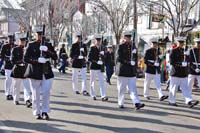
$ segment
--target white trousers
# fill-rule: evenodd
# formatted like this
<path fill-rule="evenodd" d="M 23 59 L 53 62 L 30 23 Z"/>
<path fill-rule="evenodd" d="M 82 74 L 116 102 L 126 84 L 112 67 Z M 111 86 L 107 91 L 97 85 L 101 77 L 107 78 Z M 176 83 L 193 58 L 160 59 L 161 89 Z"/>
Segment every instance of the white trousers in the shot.
<path fill-rule="evenodd" d="M 185 99 L 185 103 L 188 104 L 188 102 L 192 101 L 192 97 L 188 86 L 188 78 L 186 77 L 187 78 L 172 77 L 170 79 L 169 97 L 169 102 L 172 103 L 176 103 L 175 96 L 176 96 L 176 92 L 179 85 L 182 92 L 183 96 Z"/>
<path fill-rule="evenodd" d="M 148 97 L 149 95 L 150 84 L 153 79 L 154 81 L 154 83 L 158 93 L 159 97 L 160 98 L 165 95 L 164 94 L 162 91 L 161 82 L 160 78 L 160 74 L 153 74 L 145 73 L 144 88 L 144 97 Z"/>
<path fill-rule="evenodd" d="M 192 91 L 194 83 L 195 77 L 197 79 L 198 83 L 199 86 L 200 84 L 200 75 L 195 75 L 189 74 L 188 79 L 188 84 L 190 92 L 192 95 Z"/>
<path fill-rule="evenodd" d="M 72 68 L 72 86 L 74 91 L 79 91 L 78 86 L 78 77 L 79 73 L 80 73 L 82 80 L 82 87 L 81 92 L 86 91 L 87 85 L 86 70 L 86 68 Z"/>
<path fill-rule="evenodd" d="M 90 96 L 92 97 L 96 97 L 95 90 L 94 86 L 95 88 L 96 75 L 98 75 L 100 88 L 101 98 L 105 97 L 106 95 L 106 91 L 105 87 L 104 78 L 103 72 L 102 72 L 99 70 L 90 70 Z"/>
<path fill-rule="evenodd" d="M 136 77 L 124 77 L 118 76 L 117 81 L 118 97 L 118 105 L 123 105 L 124 103 L 124 98 L 125 92 L 127 89 L 128 88 L 129 93 L 130 91 L 130 96 L 132 100 L 133 104 L 140 103 L 140 101 L 138 97 L 136 85 Z"/>
<path fill-rule="evenodd" d="M 13 93 L 14 101 L 19 101 L 20 95 L 21 84 L 23 81 L 24 93 L 24 101 L 30 100 L 31 96 L 31 91 L 29 79 L 23 79 L 17 78 L 13 78 Z"/>
<path fill-rule="evenodd" d="M 32 103 L 33 115 L 36 115 L 41 114 L 40 109 L 40 91 L 42 94 L 42 112 L 46 112 L 46 113 L 50 112 L 50 106 L 49 108 L 50 98 L 50 91 L 52 87 L 53 81 L 53 77 L 52 79 L 48 79 L 48 80 L 44 78 L 42 79 L 44 80 L 37 80 L 31 79 L 32 96 Z"/>
<path fill-rule="evenodd" d="M 6 76 L 5 83 L 5 95 L 7 96 L 8 95 L 12 95 L 13 94 L 13 90 L 12 86 L 13 88 L 12 83 L 11 70 L 5 69 L 5 78 Z"/>

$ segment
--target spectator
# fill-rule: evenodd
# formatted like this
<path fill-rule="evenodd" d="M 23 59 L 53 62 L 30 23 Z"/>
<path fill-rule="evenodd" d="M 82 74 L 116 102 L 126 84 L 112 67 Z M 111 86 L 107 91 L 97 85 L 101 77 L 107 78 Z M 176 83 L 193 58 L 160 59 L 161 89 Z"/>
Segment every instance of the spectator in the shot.
<path fill-rule="evenodd" d="M 62 44 L 62 48 L 60 48 L 59 54 L 59 58 L 61 65 L 59 69 L 58 69 L 61 74 L 61 70 L 63 74 L 67 73 L 65 71 L 66 66 L 68 66 L 68 61 L 67 63 L 68 56 L 66 52 L 65 45 L 66 44 Z"/>

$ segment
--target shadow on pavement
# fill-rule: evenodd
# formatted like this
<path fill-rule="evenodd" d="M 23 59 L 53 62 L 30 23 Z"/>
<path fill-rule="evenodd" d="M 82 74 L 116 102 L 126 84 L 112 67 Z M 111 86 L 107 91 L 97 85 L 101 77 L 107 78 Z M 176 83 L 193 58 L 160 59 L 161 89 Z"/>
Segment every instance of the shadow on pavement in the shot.
<path fill-rule="evenodd" d="M 97 105 L 99 106 L 92 105 L 81 103 L 71 103 L 67 102 L 55 101 L 51 101 L 51 104 L 59 105 L 68 106 L 77 106 L 85 108 L 97 109 L 101 109 L 106 110 L 104 109 L 108 110 L 112 110 L 112 111 L 116 110 L 116 108 L 107 106 L 101 106 Z"/>
<path fill-rule="evenodd" d="M 54 127 L 55 126 L 65 126 L 63 125 L 55 125 L 54 123 L 54 125 L 43 123 L 39 123 L 40 120 L 39 119 L 38 123 L 34 123 L 24 122 L 18 121 L 4 120 L 6 121 L 1 121 L 6 125 L 9 129 L 9 127 L 16 128 L 17 131 L 10 130 L 10 132 L 13 132 L 22 133 L 24 132 L 20 132 L 20 128 L 21 129 L 25 130 L 23 129 L 31 130 L 30 132 L 44 132 L 59 133 L 79 133 L 77 132 L 76 132 L 68 130 L 64 130 Z M 30 131 L 26 131 L 26 133 L 27 133 Z"/>
<path fill-rule="evenodd" d="M 151 130 L 148 130 L 140 128 L 129 128 L 115 127 L 107 126 L 105 122 L 105 125 L 98 125 L 86 123 L 77 122 L 64 120 L 56 119 L 51 119 L 51 121 L 53 121 L 67 123 L 78 125 L 82 126 L 91 127 L 95 128 L 108 130 L 110 131 L 123 133 L 124 132 L 129 133 L 127 132 L 132 133 L 130 132 L 139 133 L 162 133 L 160 132 L 155 131 Z"/>
<path fill-rule="evenodd" d="M 200 126 L 189 125 L 185 125 L 176 123 L 170 123 L 160 120 L 149 118 L 136 117 L 130 116 L 119 115 L 106 113 L 92 111 L 80 110 L 69 110 L 57 108 L 52 108 L 52 110 L 54 110 L 66 112 L 78 114 L 84 114 L 94 116 L 100 116 L 105 118 L 121 120 L 131 121 L 142 122 L 157 124 L 163 125 L 167 125 L 177 127 L 192 129 L 200 130 Z M 155 113 L 162 115 L 168 115 L 168 113 L 165 113 L 160 111 L 156 111 L 153 113 L 157 114 Z"/>

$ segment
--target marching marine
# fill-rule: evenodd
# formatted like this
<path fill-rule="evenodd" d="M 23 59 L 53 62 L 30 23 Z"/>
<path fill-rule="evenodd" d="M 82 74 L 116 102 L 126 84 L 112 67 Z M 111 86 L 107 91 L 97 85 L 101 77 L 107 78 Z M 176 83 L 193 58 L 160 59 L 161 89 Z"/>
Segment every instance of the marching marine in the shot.
<path fill-rule="evenodd" d="M 118 47 L 116 59 L 116 70 L 117 80 L 118 98 L 118 104 L 119 108 L 124 108 L 124 102 L 125 92 L 127 88 L 130 94 L 132 101 L 136 108 L 137 109 L 143 108 L 146 105 L 142 103 L 141 104 L 137 93 L 136 82 L 136 78 L 137 60 L 137 50 L 135 46 L 131 41 L 132 32 L 128 31 L 127 30 L 124 34 L 124 42 Z"/>
<path fill-rule="evenodd" d="M 144 97 L 150 100 L 149 93 L 149 91 L 151 80 L 155 80 L 154 81 L 158 94 L 160 102 L 168 98 L 168 96 L 164 95 L 164 93 L 162 91 L 160 77 L 161 77 L 160 74 L 161 59 L 159 58 L 160 52 L 158 46 L 158 39 L 156 38 L 152 38 L 151 41 L 151 48 L 150 48 L 146 50 L 144 58 L 146 66 L 145 76 L 144 83 Z"/>
<path fill-rule="evenodd" d="M 101 42 L 102 36 L 100 35 L 96 35 L 95 38 L 95 44 L 92 46 L 91 46 L 88 57 L 88 62 L 89 60 L 91 64 L 90 67 L 90 96 L 94 99 L 92 100 L 96 100 L 95 87 L 94 89 L 95 85 L 96 76 L 98 76 L 99 80 L 100 88 L 100 92 L 102 101 L 107 101 L 108 99 L 108 97 L 106 97 L 106 90 L 104 80 L 104 74 L 103 76 L 104 68 L 104 51 L 102 47 Z"/>
<path fill-rule="evenodd" d="M 86 61 L 87 53 L 87 49 L 85 44 L 83 44 L 82 39 L 82 35 L 79 33 L 77 33 L 77 42 L 73 44 L 72 43 L 72 48 L 70 50 L 70 56 L 72 64 L 72 85 L 73 89 L 76 94 L 80 94 L 78 87 L 78 76 L 79 72 L 80 72 L 82 79 L 82 86 L 81 93 L 84 95 L 88 95 L 90 94 L 86 91 L 87 87 L 86 69 Z"/>
<path fill-rule="evenodd" d="M 10 58 L 11 54 L 11 51 L 14 46 L 14 34 L 9 33 L 8 36 L 8 43 L 4 44 L 1 49 L 1 57 L 5 62 L 4 68 L 5 70 L 5 78 L 6 76 L 5 83 L 5 91 L 6 99 L 9 100 L 13 100 L 12 91 L 13 90 L 12 87 L 12 79 L 10 75 L 11 75 L 11 71 L 13 67 L 13 63 L 12 65 Z"/>
<path fill-rule="evenodd" d="M 192 90 L 195 78 L 197 79 L 198 83 L 199 86 L 200 84 L 200 38 L 197 38 L 193 40 L 196 42 L 196 46 L 193 48 L 191 48 L 189 56 L 189 64 L 190 64 L 189 68 L 188 83 L 189 89 L 191 94 L 192 94 Z"/>
<path fill-rule="evenodd" d="M 30 78 L 32 91 L 32 105 L 33 115 L 35 115 L 37 120 L 38 119 L 44 119 L 48 120 L 49 118 L 50 106 L 49 108 L 50 100 L 50 92 L 52 87 L 54 76 L 51 66 L 50 61 L 50 59 L 57 60 L 57 55 L 51 43 L 45 42 L 44 34 L 45 26 L 41 27 L 37 27 L 36 31 L 37 33 L 37 40 L 29 43 L 26 49 L 24 57 L 25 62 L 29 63 L 27 73 L 28 78 Z M 42 104 L 41 111 L 40 108 L 40 91 L 42 94 L 42 101 L 41 99 Z"/>
<path fill-rule="evenodd" d="M 176 103 L 175 97 L 178 86 L 180 86 L 182 93 L 185 99 L 185 103 L 191 108 L 198 104 L 199 102 L 200 101 L 193 100 L 189 89 L 188 86 L 188 64 L 187 59 L 186 52 L 184 48 L 184 44 L 185 38 L 183 37 L 177 37 L 177 39 L 176 39 L 178 43 L 176 48 L 171 50 L 170 57 L 171 70 L 170 74 L 171 74 L 169 92 L 169 104 L 173 106 L 178 106 Z"/>
<path fill-rule="evenodd" d="M 24 75 L 26 71 L 27 65 L 28 64 L 24 62 L 24 52 L 27 36 L 27 34 L 23 33 L 19 33 L 21 34 L 18 34 L 20 41 L 19 40 L 19 45 L 13 48 L 11 56 L 11 60 L 14 66 L 11 73 L 11 77 L 13 77 L 13 90 L 14 104 L 19 105 L 20 92 L 21 82 L 23 82 L 24 88 L 24 100 L 26 103 L 26 105 L 28 108 L 31 107 L 32 104 L 30 100 L 31 98 L 31 92 L 29 79 L 27 79 Z"/>

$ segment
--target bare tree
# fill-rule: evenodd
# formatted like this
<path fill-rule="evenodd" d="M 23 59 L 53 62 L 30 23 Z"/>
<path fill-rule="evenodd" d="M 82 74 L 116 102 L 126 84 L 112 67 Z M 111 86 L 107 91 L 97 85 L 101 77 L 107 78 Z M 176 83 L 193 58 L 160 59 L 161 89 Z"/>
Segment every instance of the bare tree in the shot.
<path fill-rule="evenodd" d="M 132 10 L 131 12 L 132 5 L 129 3 L 132 3 L 132 0 L 119 0 L 115 1 L 111 0 L 89 0 L 89 4 L 90 3 L 96 6 L 96 8 L 98 8 L 103 11 L 108 15 L 108 19 L 110 20 L 115 37 L 116 41 L 116 44 L 119 45 L 120 43 L 120 39 L 122 35 L 124 29 L 127 28 L 129 21 L 131 15 L 132 17 Z"/>
<path fill-rule="evenodd" d="M 26 12 L 22 15 L 27 16 L 27 18 L 29 18 L 26 26 L 28 30 L 32 25 L 38 25 L 45 24 L 47 29 L 47 35 L 51 37 L 54 41 L 58 42 L 61 40 L 64 30 L 66 27 L 68 23 L 68 19 L 66 19 L 65 15 L 69 8 L 68 6 L 71 1 L 69 0 L 26 0 L 22 5 Z"/>
<path fill-rule="evenodd" d="M 145 9 L 151 10 L 153 14 L 157 14 L 160 18 L 161 16 L 161 21 L 165 22 L 170 26 L 173 31 L 174 37 L 176 37 L 180 35 L 185 35 L 191 30 L 197 26 L 198 23 L 199 25 L 200 19 L 200 18 L 197 18 L 196 22 L 192 25 L 188 25 L 188 20 L 193 12 L 192 11 L 196 6 L 199 2 L 200 0 L 162 0 L 156 1 L 154 0 L 146 2 L 142 1 L 139 3 L 143 5 L 148 8 Z M 149 12 L 147 10 L 145 11 Z M 186 27 L 190 26 L 189 27 L 189 28 Z"/>

